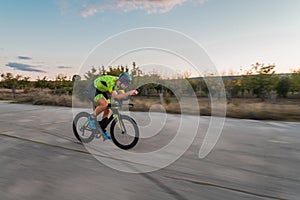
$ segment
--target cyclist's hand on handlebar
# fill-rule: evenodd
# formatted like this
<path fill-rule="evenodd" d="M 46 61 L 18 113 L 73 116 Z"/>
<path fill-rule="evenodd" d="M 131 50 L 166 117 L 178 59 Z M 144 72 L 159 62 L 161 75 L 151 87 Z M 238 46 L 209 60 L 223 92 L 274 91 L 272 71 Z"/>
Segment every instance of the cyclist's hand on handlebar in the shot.
<path fill-rule="evenodd" d="M 138 91 L 136 90 L 132 90 L 127 93 L 131 96 L 134 95 L 136 95 L 138 94 Z"/>

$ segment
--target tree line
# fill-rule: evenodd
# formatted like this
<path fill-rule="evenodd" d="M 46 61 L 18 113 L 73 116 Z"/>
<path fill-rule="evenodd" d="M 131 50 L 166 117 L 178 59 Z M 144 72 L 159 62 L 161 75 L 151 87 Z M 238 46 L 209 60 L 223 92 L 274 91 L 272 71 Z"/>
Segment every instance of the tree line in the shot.
<path fill-rule="evenodd" d="M 227 93 L 233 97 L 255 96 L 264 100 L 266 96 L 277 95 L 278 97 L 285 98 L 289 95 L 288 94 L 292 95 L 297 93 L 299 96 L 300 92 L 300 69 L 291 71 L 293 73 L 283 74 L 275 74 L 275 65 L 266 65 L 258 63 L 252 65 L 252 68 L 245 73 L 245 74 L 238 78 L 224 81 L 225 86 Z"/>
<path fill-rule="evenodd" d="M 30 77 L 26 77 L 19 75 L 14 75 L 11 73 L 1 74 L 0 88 L 10 88 L 15 97 L 16 89 L 22 89 L 27 92 L 32 88 L 37 88 L 41 90 L 50 89 L 53 94 L 75 94 L 82 99 L 85 95 L 85 91 L 89 84 L 97 77 L 103 75 L 110 75 L 117 76 L 123 72 L 128 72 L 134 77 L 132 87 L 134 88 L 139 87 L 139 90 L 142 95 L 155 95 L 160 94 L 179 95 L 187 95 L 194 93 L 200 96 L 207 96 L 213 94 L 218 94 L 222 88 L 225 88 L 227 98 L 238 97 L 256 97 L 265 100 L 266 97 L 274 95 L 284 98 L 294 94 L 300 94 L 300 69 L 296 70 L 284 75 L 275 73 L 275 65 L 266 65 L 259 63 L 252 65 L 251 69 L 247 71 L 242 75 L 238 76 L 222 76 L 224 85 L 215 84 L 215 79 L 221 77 L 212 75 L 203 77 L 193 78 L 189 78 L 190 74 L 186 73 L 176 78 L 167 78 L 161 77 L 159 73 L 144 73 L 133 61 L 132 68 L 121 66 L 109 67 L 108 70 L 103 66 L 97 69 L 93 67 L 82 76 L 76 75 L 68 78 L 66 75 L 57 75 L 54 80 L 48 80 L 46 76 L 31 81 Z"/>

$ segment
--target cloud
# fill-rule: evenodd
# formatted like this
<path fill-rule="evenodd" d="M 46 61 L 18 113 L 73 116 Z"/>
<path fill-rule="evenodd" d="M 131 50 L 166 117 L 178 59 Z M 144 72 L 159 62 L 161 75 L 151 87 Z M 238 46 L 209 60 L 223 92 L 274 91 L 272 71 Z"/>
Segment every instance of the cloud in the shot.
<path fill-rule="evenodd" d="M 61 69 L 67 69 L 72 67 L 64 66 L 59 66 L 56 68 Z"/>
<path fill-rule="evenodd" d="M 32 58 L 31 57 L 23 56 L 18 56 L 18 59 L 27 60 L 31 60 Z"/>
<path fill-rule="evenodd" d="M 6 64 L 6 66 L 19 70 L 24 71 L 37 72 L 41 72 L 45 73 L 45 71 L 34 68 L 34 66 L 20 63 L 12 62 L 10 62 Z"/>
<path fill-rule="evenodd" d="M 138 10 L 146 11 L 146 13 L 151 14 L 161 14 L 169 12 L 177 6 L 190 2 L 196 3 L 198 4 L 206 2 L 208 0 L 111 0 L 107 1 L 101 1 L 101 3 L 96 3 L 87 5 L 87 4 L 83 5 L 83 8 L 81 12 L 81 16 L 86 17 L 88 17 L 100 12 L 103 12 L 107 10 L 120 10 L 124 12 L 126 12 Z"/>

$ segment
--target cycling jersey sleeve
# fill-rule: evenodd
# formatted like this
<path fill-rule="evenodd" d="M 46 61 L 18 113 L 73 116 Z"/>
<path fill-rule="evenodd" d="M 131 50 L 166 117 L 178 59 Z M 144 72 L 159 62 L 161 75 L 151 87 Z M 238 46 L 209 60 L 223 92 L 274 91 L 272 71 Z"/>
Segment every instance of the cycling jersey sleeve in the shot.
<path fill-rule="evenodd" d="M 101 76 L 97 78 L 94 82 L 95 89 L 96 87 L 99 91 L 104 92 L 110 92 L 110 93 L 114 90 L 116 83 L 117 77 L 113 76 L 105 75 L 106 76 Z"/>

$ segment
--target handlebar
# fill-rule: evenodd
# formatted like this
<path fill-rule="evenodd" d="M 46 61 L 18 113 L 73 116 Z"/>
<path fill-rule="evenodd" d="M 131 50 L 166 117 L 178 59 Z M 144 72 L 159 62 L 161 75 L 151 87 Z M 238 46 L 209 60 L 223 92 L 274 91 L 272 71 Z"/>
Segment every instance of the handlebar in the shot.
<path fill-rule="evenodd" d="M 124 105 L 124 104 L 115 103 L 111 104 L 112 103 L 108 104 L 108 107 L 111 108 L 122 108 Z M 125 106 L 129 106 L 127 107 L 132 108 L 134 107 L 134 104 L 128 103 L 130 104 L 125 104 Z"/>
<path fill-rule="evenodd" d="M 128 95 L 127 97 L 121 99 L 115 98 L 114 97 L 114 101 L 118 102 L 116 103 L 110 103 L 108 104 L 108 108 L 115 108 L 119 109 L 117 108 L 122 108 L 124 106 L 128 106 L 129 108 L 133 108 L 134 106 L 135 105 L 131 103 L 127 104 L 123 104 L 123 101 L 126 101 L 132 98 L 132 95 Z M 140 89 L 137 89 L 138 93 Z"/>

